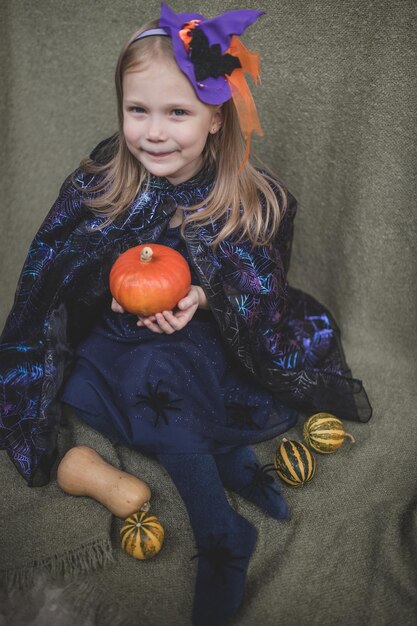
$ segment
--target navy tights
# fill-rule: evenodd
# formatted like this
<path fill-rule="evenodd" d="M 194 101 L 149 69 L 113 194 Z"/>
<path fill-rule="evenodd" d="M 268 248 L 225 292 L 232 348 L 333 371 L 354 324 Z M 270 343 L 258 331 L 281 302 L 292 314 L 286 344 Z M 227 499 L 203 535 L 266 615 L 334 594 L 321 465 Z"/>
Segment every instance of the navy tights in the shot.
<path fill-rule="evenodd" d="M 209 454 L 157 454 L 158 459 L 170 475 L 185 504 L 196 541 L 195 554 L 190 558 L 198 558 L 198 565 L 193 608 L 193 626 L 224 626 L 237 610 L 242 601 L 248 564 L 255 547 L 257 534 L 254 526 L 231 507 L 224 492 L 224 485 L 240 493 L 263 508 L 273 517 L 284 518 L 288 516 L 288 511 L 279 489 L 262 489 L 259 484 L 253 484 L 254 471 L 259 464 L 253 451 L 245 446 L 215 457 Z"/>

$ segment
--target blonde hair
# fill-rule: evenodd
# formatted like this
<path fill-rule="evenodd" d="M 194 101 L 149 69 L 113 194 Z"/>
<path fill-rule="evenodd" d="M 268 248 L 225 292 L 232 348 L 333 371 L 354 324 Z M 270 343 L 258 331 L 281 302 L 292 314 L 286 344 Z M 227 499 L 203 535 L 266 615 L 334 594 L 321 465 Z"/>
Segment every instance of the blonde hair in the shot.
<path fill-rule="evenodd" d="M 215 166 L 216 173 L 213 187 L 202 203 L 186 208 L 192 213 L 183 221 L 182 230 L 189 222 L 197 222 L 203 225 L 228 215 L 223 227 L 211 245 L 215 248 L 224 238 L 233 237 L 239 242 L 248 239 L 254 246 L 269 244 L 277 231 L 287 204 L 286 189 L 270 174 L 258 171 L 248 161 L 239 174 L 239 169 L 244 157 L 245 143 L 239 124 L 237 112 L 232 99 L 222 105 L 223 120 L 220 129 L 214 134 L 209 134 L 202 154 L 204 166 Z M 108 163 L 100 165 L 90 158 L 84 159 L 79 166 L 87 173 L 104 175 L 96 186 L 90 186 L 86 191 L 90 194 L 84 202 L 94 213 L 107 218 L 98 228 L 102 228 L 113 222 L 119 214 L 126 210 L 138 193 L 146 188 L 149 181 L 149 174 L 142 164 L 129 151 L 123 133 L 123 78 L 125 73 L 158 57 L 175 60 L 171 38 L 162 36 L 147 37 L 135 42 L 132 41 L 143 31 L 159 26 L 157 19 L 145 25 L 131 36 L 120 53 L 115 73 L 119 129 L 114 141 L 115 154 Z"/>

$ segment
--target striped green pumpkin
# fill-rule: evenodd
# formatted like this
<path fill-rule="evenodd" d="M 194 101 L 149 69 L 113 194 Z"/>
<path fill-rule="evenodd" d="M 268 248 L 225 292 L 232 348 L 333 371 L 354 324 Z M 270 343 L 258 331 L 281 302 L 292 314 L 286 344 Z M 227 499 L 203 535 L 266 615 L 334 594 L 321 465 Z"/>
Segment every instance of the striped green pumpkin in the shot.
<path fill-rule="evenodd" d="M 355 443 L 353 436 L 345 432 L 342 421 L 332 414 L 322 412 L 313 415 L 308 418 L 304 424 L 303 429 L 303 436 L 307 444 L 315 451 L 324 454 L 328 454 L 336 451 L 343 443 L 345 437 L 349 437 Z"/>
<path fill-rule="evenodd" d="M 135 558 L 141 560 L 146 560 L 156 555 L 160 550 L 163 544 L 164 538 L 164 529 L 158 518 L 145 512 L 138 511 L 126 519 L 120 529 L 121 543 L 123 550 Z"/>
<path fill-rule="evenodd" d="M 281 479 L 290 485 L 295 486 L 302 486 L 313 478 L 316 470 L 316 460 L 309 450 L 303 443 L 293 440 L 288 440 L 284 438 L 280 444 L 276 451 L 274 464 L 278 475 Z"/>

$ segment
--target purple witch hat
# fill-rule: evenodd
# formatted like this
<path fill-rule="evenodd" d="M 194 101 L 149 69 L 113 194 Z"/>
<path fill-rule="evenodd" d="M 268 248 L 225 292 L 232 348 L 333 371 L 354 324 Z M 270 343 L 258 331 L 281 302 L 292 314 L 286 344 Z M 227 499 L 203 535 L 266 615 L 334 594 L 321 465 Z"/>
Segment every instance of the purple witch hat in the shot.
<path fill-rule="evenodd" d="M 247 143 L 243 166 L 248 157 L 252 132 L 263 134 L 254 102 L 243 73 L 248 71 L 257 83 L 259 76 L 259 55 L 246 49 L 237 38 L 265 12 L 245 9 L 226 12 L 211 19 L 206 19 L 203 15 L 196 13 L 174 13 L 167 4 L 161 2 L 161 11 L 159 21 L 159 28 L 142 32 L 133 41 L 155 35 L 171 37 L 175 58 L 179 67 L 189 80 L 201 102 L 212 105 L 220 105 L 233 98 L 237 111 L 241 128 Z"/>
<path fill-rule="evenodd" d="M 189 53 L 179 35 L 180 31 L 184 30 L 184 25 L 197 19 L 200 23 L 194 30 L 202 32 L 206 37 L 208 46 L 201 50 L 202 56 L 211 51 L 213 60 L 212 67 L 214 73 L 216 62 L 220 64 L 222 55 L 225 55 L 230 46 L 232 36 L 241 34 L 264 13 L 263 11 L 241 10 L 226 12 L 207 21 L 203 15 L 196 13 L 174 13 L 167 4 L 162 2 L 159 26 L 168 32 L 172 40 L 176 62 L 188 78 L 193 86 L 199 99 L 208 104 L 218 105 L 224 103 L 232 97 L 231 88 L 224 72 L 219 76 L 209 76 L 201 81 L 196 78 L 196 69 Z M 202 41 L 199 45 L 201 49 L 204 45 Z M 216 50 L 219 54 L 215 59 Z"/>

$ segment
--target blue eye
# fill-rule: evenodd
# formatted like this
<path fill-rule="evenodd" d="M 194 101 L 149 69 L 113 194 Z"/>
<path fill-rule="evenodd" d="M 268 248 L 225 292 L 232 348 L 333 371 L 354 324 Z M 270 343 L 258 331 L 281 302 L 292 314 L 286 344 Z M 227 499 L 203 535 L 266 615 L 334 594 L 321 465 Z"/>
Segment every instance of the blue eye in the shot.
<path fill-rule="evenodd" d="M 187 112 L 185 110 L 181 109 L 174 109 L 173 112 L 174 116 L 183 116 L 187 114 Z"/>
<path fill-rule="evenodd" d="M 137 106 L 132 106 L 128 109 L 132 112 L 135 113 L 143 113 L 144 111 L 145 110 L 141 107 Z"/>

